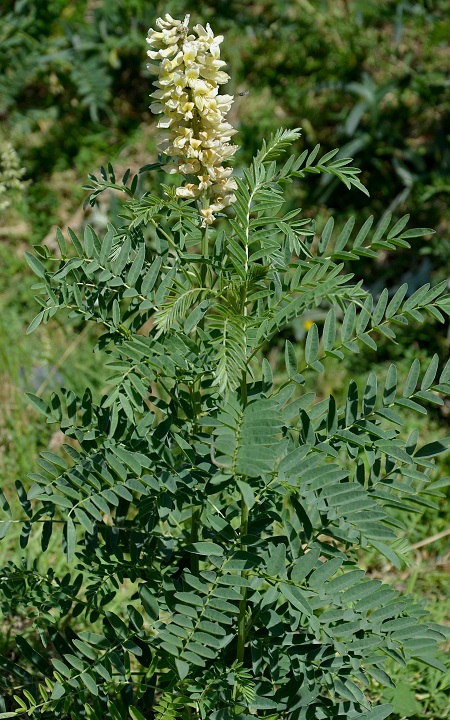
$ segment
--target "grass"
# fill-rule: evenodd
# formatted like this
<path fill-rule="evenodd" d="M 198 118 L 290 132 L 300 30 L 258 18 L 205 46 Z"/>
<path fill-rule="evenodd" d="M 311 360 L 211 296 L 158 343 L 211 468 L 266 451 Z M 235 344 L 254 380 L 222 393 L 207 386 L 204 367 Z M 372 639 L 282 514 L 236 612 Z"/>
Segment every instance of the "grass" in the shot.
<path fill-rule="evenodd" d="M 390 666 L 391 676 L 396 686 L 396 689 L 384 689 L 381 693 L 375 686 L 373 690 L 374 696 L 381 701 L 393 703 L 397 718 L 411 718 L 415 720 L 447 720 L 450 716 L 450 668 L 445 674 L 435 668 L 412 661 L 404 668 Z M 390 583 L 399 590 L 412 593 L 416 600 L 425 601 L 433 622 L 446 627 L 447 640 L 442 647 L 441 661 L 447 664 L 450 647 L 450 551 L 447 543 L 441 554 L 435 554 L 430 550 L 432 543 L 414 554 L 414 563 L 406 570 L 399 573 L 387 568 L 385 572 L 378 571 L 375 575 Z"/>

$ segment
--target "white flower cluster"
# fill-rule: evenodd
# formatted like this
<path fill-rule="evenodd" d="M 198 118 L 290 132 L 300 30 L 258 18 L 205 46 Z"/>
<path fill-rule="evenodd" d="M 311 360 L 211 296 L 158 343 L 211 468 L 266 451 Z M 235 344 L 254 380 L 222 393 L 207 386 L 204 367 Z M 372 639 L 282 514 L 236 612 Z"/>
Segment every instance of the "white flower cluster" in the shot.
<path fill-rule="evenodd" d="M 26 170 L 20 167 L 19 159 L 15 150 L 10 142 L 0 140 L 0 211 L 6 209 L 11 203 L 11 196 L 15 190 L 23 191 L 27 183 L 21 179 Z"/>
<path fill-rule="evenodd" d="M 229 76 L 220 69 L 226 64 L 220 58 L 220 45 L 224 36 L 215 37 L 209 25 L 193 27 L 197 37 L 188 33 L 189 14 L 182 23 L 166 13 L 165 18 L 156 19 L 157 30 L 149 29 L 147 41 L 153 49 L 147 52 L 151 60 L 159 60 L 159 64 L 148 64 L 149 69 L 159 74 L 155 85 L 158 89 L 150 95 L 157 100 L 149 107 L 154 114 L 164 113 L 157 126 L 166 130 L 157 147 L 173 159 L 165 168 L 169 172 L 196 176 L 196 182 L 187 182 L 176 190 L 178 196 L 188 198 L 202 197 L 204 206 L 202 210 L 203 226 L 214 223 L 214 214 L 234 201 L 235 180 L 231 177 L 232 169 L 222 164 L 235 153 L 237 146 L 230 144 L 230 138 L 237 131 L 224 119 L 230 108 L 234 98 L 230 95 L 218 95 L 218 85 L 228 82 Z"/>

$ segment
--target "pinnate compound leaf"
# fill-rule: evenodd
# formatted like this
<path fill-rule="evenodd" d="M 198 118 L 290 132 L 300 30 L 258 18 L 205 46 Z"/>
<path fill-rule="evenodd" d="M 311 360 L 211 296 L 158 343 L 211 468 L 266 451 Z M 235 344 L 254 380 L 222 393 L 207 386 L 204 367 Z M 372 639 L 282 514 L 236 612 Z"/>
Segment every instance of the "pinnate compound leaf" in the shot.
<path fill-rule="evenodd" d="M 400 234 L 409 221 L 410 215 L 406 214 L 398 220 L 388 233 L 387 238 L 389 240 L 395 237 Z"/>
<path fill-rule="evenodd" d="M 188 662 L 179 658 L 175 658 L 175 664 L 177 668 L 180 679 L 180 680 L 184 680 L 187 676 L 189 672 L 190 667 Z"/>
<path fill-rule="evenodd" d="M 342 558 L 334 558 L 327 561 L 317 567 L 312 573 L 309 579 L 308 583 L 311 587 L 315 587 L 319 588 L 323 583 L 334 575 L 338 571 L 341 566 L 343 561 Z"/>
<path fill-rule="evenodd" d="M 112 720 L 123 720 L 123 714 L 112 701 L 108 701 L 108 709 L 111 715 Z"/>
<path fill-rule="evenodd" d="M 206 556 L 223 556 L 224 552 L 223 548 L 215 543 L 204 541 L 201 541 L 190 544 L 192 545 L 187 546 L 189 551 L 195 554 Z"/>
<path fill-rule="evenodd" d="M 79 679 L 83 682 L 86 687 L 94 696 L 98 696 L 99 690 L 96 682 L 92 676 L 89 672 L 82 672 Z"/>
<path fill-rule="evenodd" d="M 386 319 L 390 319 L 395 315 L 401 304 L 408 290 L 408 286 L 405 282 L 404 284 L 400 286 L 390 301 L 386 309 L 385 314 Z"/>
<path fill-rule="evenodd" d="M 352 335 L 356 319 L 356 307 L 354 303 L 351 303 L 348 307 L 344 315 L 341 331 L 341 337 L 343 344 L 349 341 Z"/>
<path fill-rule="evenodd" d="M 273 576 L 277 576 L 282 577 L 285 575 L 286 559 L 286 547 L 283 543 L 279 543 L 275 548 L 271 554 L 267 563 L 267 571 L 268 575 Z"/>
<path fill-rule="evenodd" d="M 287 372 L 289 377 L 292 377 L 296 375 L 298 365 L 293 344 L 288 340 L 286 340 L 285 347 L 285 361 Z"/>
<path fill-rule="evenodd" d="M 428 390 L 431 386 L 436 376 L 438 370 L 439 362 L 439 357 L 437 353 L 433 355 L 433 356 L 424 375 L 421 385 L 421 390 Z"/>
<path fill-rule="evenodd" d="M 94 531 L 94 526 L 92 522 L 86 513 L 80 508 L 76 507 L 74 513 L 77 519 L 83 528 L 91 535 Z"/>
<path fill-rule="evenodd" d="M 159 274 L 161 267 L 162 263 L 162 259 L 159 255 L 152 263 L 149 269 L 143 278 L 141 288 L 141 292 L 144 296 L 148 296 L 155 284 Z"/>
<path fill-rule="evenodd" d="M 79 633 L 79 637 L 84 641 L 92 645 L 96 646 L 103 647 L 103 648 L 108 646 L 108 642 L 107 638 L 103 635 L 89 631 L 83 631 Z"/>
<path fill-rule="evenodd" d="M 184 332 L 188 334 L 196 327 L 203 317 L 207 311 L 210 306 L 210 300 L 204 300 L 196 306 L 192 312 L 188 316 L 184 324 Z"/>
<path fill-rule="evenodd" d="M 261 473 L 273 471 L 277 459 L 283 452 L 285 445 L 281 443 L 278 436 L 283 426 L 282 416 L 274 399 L 262 399 L 251 402 L 243 409 L 237 403 L 235 398 L 230 398 L 229 402 L 215 420 L 215 450 L 216 462 L 241 476 L 258 477 Z"/>
<path fill-rule="evenodd" d="M 137 253 L 127 274 L 126 281 L 129 286 L 134 287 L 141 273 L 144 264 L 145 256 L 145 244 L 141 243 L 138 249 Z"/>
<path fill-rule="evenodd" d="M 398 237 L 403 238 L 411 238 L 420 237 L 436 233 L 435 229 L 429 228 L 414 228 L 409 230 L 408 230 L 403 233 Z"/>
<path fill-rule="evenodd" d="M 354 720 L 384 720 L 390 715 L 391 715 L 394 709 L 392 704 L 384 704 L 377 706 L 371 710 L 355 717 Z"/>
<path fill-rule="evenodd" d="M 249 510 L 254 506 L 255 502 L 255 498 L 253 490 L 249 484 L 241 480 L 236 480 L 237 484 L 240 491 L 242 495 L 243 500 L 248 508 Z"/>
<path fill-rule="evenodd" d="M 390 223 L 392 216 L 392 214 L 389 210 L 381 219 L 378 224 L 375 230 L 372 240 L 372 244 L 376 244 L 381 239 Z"/>
<path fill-rule="evenodd" d="M 371 372 L 368 377 L 364 393 L 363 400 L 363 408 L 362 406 L 363 414 L 366 415 L 371 414 L 374 409 L 376 403 L 377 395 L 377 378 L 374 372 Z"/>
<path fill-rule="evenodd" d="M 423 653 L 414 654 L 414 658 L 418 660 L 424 664 L 436 669 L 444 673 L 448 673 L 448 667 L 442 662 L 438 659 L 430 655 L 427 655 Z"/>
<path fill-rule="evenodd" d="M 51 410 L 47 403 L 38 396 L 32 393 L 27 392 L 25 394 L 30 401 L 33 405 L 39 412 L 47 417 L 51 415 Z"/>
<path fill-rule="evenodd" d="M 440 376 L 439 381 L 441 383 L 450 383 L 450 359 L 448 359 L 444 367 Z"/>
<path fill-rule="evenodd" d="M 0 524 L 0 540 L 2 540 L 7 534 L 12 527 L 14 522 L 10 521 L 1 521 Z"/>
<path fill-rule="evenodd" d="M 372 545 L 397 568 L 401 569 L 403 565 L 403 561 L 391 547 L 382 541 L 371 538 L 370 541 L 371 545 Z"/>
<path fill-rule="evenodd" d="M 388 370 L 385 383 L 383 394 L 383 405 L 387 406 L 393 404 L 395 400 L 397 388 L 397 370 L 395 365 L 391 364 Z"/>
<path fill-rule="evenodd" d="M 12 514 L 10 505 L 7 499 L 2 490 L 0 488 L 0 506 L 5 513 L 11 518 L 12 518 Z"/>
<path fill-rule="evenodd" d="M 312 609 L 309 603 L 300 589 L 294 585 L 289 585 L 285 583 L 280 583 L 279 587 L 280 591 L 287 601 L 297 609 L 309 616 L 313 615 Z"/>
<path fill-rule="evenodd" d="M 43 320 L 45 316 L 45 311 L 43 310 L 38 313 L 31 322 L 26 331 L 26 334 L 30 334 L 40 325 Z"/>
<path fill-rule="evenodd" d="M 28 252 L 24 252 L 25 258 L 28 264 L 33 271 L 38 277 L 45 278 L 46 270 L 43 264 L 38 258 Z"/>
<path fill-rule="evenodd" d="M 307 364 L 311 365 L 317 360 L 319 349 L 319 335 L 317 326 L 314 322 L 309 330 L 306 338 L 305 349 L 305 359 Z"/>
<path fill-rule="evenodd" d="M 84 257 L 84 253 L 82 245 L 80 241 L 75 233 L 72 228 L 68 227 L 68 234 L 73 245 L 79 257 L 82 258 Z"/>
<path fill-rule="evenodd" d="M 376 326 L 382 321 L 387 305 L 388 299 L 388 292 L 385 287 L 381 293 L 374 311 L 373 314 L 373 325 Z"/>
<path fill-rule="evenodd" d="M 295 140 L 299 138 L 301 134 L 299 128 L 290 130 L 287 130 L 280 128 L 270 138 L 267 142 L 264 140 L 260 149 L 254 159 L 255 166 L 264 165 L 278 158 Z M 320 146 L 317 146 L 317 152 L 318 150 Z"/>
<path fill-rule="evenodd" d="M 148 616 L 153 620 L 158 620 L 159 614 L 159 605 L 157 600 L 154 594 L 146 584 L 140 584 L 138 590 L 138 592 L 143 606 Z"/>
<path fill-rule="evenodd" d="M 131 705 L 128 708 L 129 713 L 132 719 L 133 720 L 145 720 L 144 716 L 142 714 L 135 706 Z M 178 663 L 182 663 L 184 661 L 177 660 L 176 662 L 178 668 Z M 182 664 L 186 665 L 186 662 Z M 180 678 L 183 679 L 185 678 Z"/>
<path fill-rule="evenodd" d="M 404 385 L 403 392 L 403 397 L 408 398 L 414 393 L 416 387 L 420 372 L 420 362 L 418 358 L 415 358 L 411 366 L 406 380 Z"/>
<path fill-rule="evenodd" d="M 76 530 L 75 525 L 70 515 L 67 519 L 66 526 L 65 525 L 66 552 L 67 562 L 70 563 L 74 557 L 76 545 Z"/>
<path fill-rule="evenodd" d="M 297 560 L 291 572 L 291 578 L 293 582 L 298 583 L 305 579 L 310 572 L 317 566 L 317 562 L 321 552 L 320 546 L 313 546 L 311 550 Z"/>
<path fill-rule="evenodd" d="M 421 447 L 414 455 L 414 460 L 426 459 L 434 457 L 440 454 L 449 450 L 450 446 L 450 437 L 443 439 L 439 441 L 435 441 L 427 444 Z"/>
<path fill-rule="evenodd" d="M 331 351 L 334 345 L 336 337 L 337 327 L 336 320 L 336 316 L 334 308 L 330 308 L 332 309 L 327 313 L 324 324 L 322 342 L 323 340 L 323 347 L 326 352 Z"/>

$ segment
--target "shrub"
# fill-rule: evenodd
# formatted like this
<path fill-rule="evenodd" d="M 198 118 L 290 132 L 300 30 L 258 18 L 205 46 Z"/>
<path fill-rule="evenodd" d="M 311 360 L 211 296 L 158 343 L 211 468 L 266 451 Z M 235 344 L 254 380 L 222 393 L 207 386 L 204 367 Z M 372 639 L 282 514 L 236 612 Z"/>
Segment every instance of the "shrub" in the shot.
<path fill-rule="evenodd" d="M 376 349 L 378 337 L 393 341 L 408 321 L 443 320 L 450 310 L 445 284 L 422 287 L 408 297 L 405 284 L 389 299 L 385 290 L 377 301 L 343 270 L 343 262 L 376 257 L 378 251 L 408 247 L 408 238 L 430 233 L 430 229 L 406 230 L 407 216 L 393 224 L 388 212 L 372 232 L 372 218 L 355 233 L 352 217 L 336 238 L 331 219 L 316 242 L 313 222 L 295 210 L 282 214 L 285 184 L 309 174 L 328 174 L 364 190 L 349 160 L 336 160 L 337 151 L 284 156 L 300 132 L 280 130 L 262 147 L 241 177 L 231 178 L 223 162 L 234 153 L 225 114 L 231 100 L 216 93 L 225 78 L 219 58 L 219 39 L 199 25 L 191 36 L 187 25 L 167 16 L 150 35 L 159 78 L 155 111 L 162 114 L 163 150 L 171 156 L 142 169 L 141 175 L 164 168 L 190 175 L 179 185 L 161 185 L 163 193 L 139 192 L 138 176 L 116 179 L 112 165 L 90 178 L 89 203 L 109 188 L 124 194 L 121 228 L 110 225 L 101 239 L 88 225 L 82 238 L 58 231 L 59 257 L 44 248 L 26 256 L 38 279 L 40 311 L 30 326 L 30 332 L 62 309 L 104 328 L 96 350 L 112 372 L 107 393 L 96 404 L 89 389 L 80 397 L 65 387 L 45 400 L 30 394 L 31 404 L 68 437 L 64 456 L 44 451 L 28 492 L 20 480 L 15 485 L 24 517 L 14 517 L 3 493 L 3 537 L 14 522 L 22 523 L 21 548 L 38 529 L 43 554 L 63 547 L 69 572 L 10 562 L 0 573 L 3 614 L 23 613 L 39 634 L 34 643 L 17 633 L 15 658 L 3 657 L 1 719 L 27 714 L 39 718 L 158 718 L 263 718 L 381 720 L 392 712 L 391 704 L 371 705 L 368 690 L 372 681 L 391 688 L 387 660 L 403 665 L 411 658 L 438 669 L 446 669 L 436 657 L 437 643 L 444 637 L 421 604 L 363 573 L 357 556 L 374 548 L 399 568 L 406 550 L 397 537 L 402 515 L 432 504 L 444 482 L 434 476 L 434 457 L 448 448 L 447 441 L 420 444 L 417 431 L 402 435 L 404 408 L 424 413 L 423 403 L 442 403 L 441 395 L 450 393 L 450 363 L 440 372 L 436 355 L 421 373 L 420 361 L 413 360 L 404 386 L 399 391 L 395 364 L 379 391 L 375 372 L 369 372 L 362 397 L 352 379 L 341 407 L 332 396 L 320 399 L 313 390 L 316 373 L 327 373 L 327 360 L 358 352 L 360 344 Z M 302 363 L 298 347 L 286 340 L 283 378 L 274 376 L 264 350 L 302 312 L 320 307 L 326 311 L 322 333 L 314 323 L 306 335 Z"/>

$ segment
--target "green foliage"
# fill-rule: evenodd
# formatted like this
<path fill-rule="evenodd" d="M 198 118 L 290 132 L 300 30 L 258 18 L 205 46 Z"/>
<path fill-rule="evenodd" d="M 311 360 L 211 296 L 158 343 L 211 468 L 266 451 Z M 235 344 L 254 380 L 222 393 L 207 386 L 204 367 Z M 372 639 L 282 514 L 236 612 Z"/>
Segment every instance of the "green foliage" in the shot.
<path fill-rule="evenodd" d="M 382 720 L 393 711 L 390 703 L 373 706 L 369 698 L 373 683 L 392 689 L 390 665 L 418 661 L 435 670 L 445 671 L 437 650 L 445 635 L 420 602 L 365 574 L 358 566 L 358 554 L 374 549 L 399 568 L 404 559 L 403 517 L 435 506 L 442 494 L 434 459 L 450 447 L 449 439 L 422 443 L 417 431 L 404 434 L 404 410 L 425 413 L 429 403 L 441 404 L 450 391 L 450 364 L 441 369 L 437 355 L 424 366 L 415 358 L 401 387 L 393 364 L 383 384 L 370 371 L 362 394 L 351 379 L 343 402 L 316 396 L 315 378 L 332 361 L 376 346 L 381 337 L 391 342 L 409 322 L 443 322 L 450 309 L 445 282 L 409 293 L 406 285 L 375 300 L 342 264 L 409 246 L 408 239 L 431 233 L 430 229 L 406 230 L 407 217 L 395 222 L 388 211 L 373 231 L 371 218 L 355 233 L 352 218 L 335 238 L 330 220 L 316 242 L 313 221 L 282 209 L 285 184 L 308 173 L 331 175 L 359 188 L 358 171 L 332 152 L 318 158 L 318 150 L 279 161 L 299 132 L 283 130 L 265 144 L 238 182 L 233 217 L 223 215 L 217 228 L 202 231 L 199 210 L 166 187 L 163 199 L 149 193 L 137 196 L 137 183 L 128 172 L 118 184 L 112 167 L 91 178 L 90 203 L 108 186 L 123 191 L 122 227 L 109 226 L 100 237 L 89 225 L 81 238 L 72 230 L 57 233 L 58 257 L 44 246 L 27 255 L 41 309 L 28 328 L 33 331 L 62 311 L 101 328 L 96 350 L 107 356 L 108 388 L 100 400 L 64 387 L 43 397 L 28 393 L 31 406 L 68 439 L 61 454 L 43 450 L 27 484 L 16 482 L 18 513 L 2 493 L 1 536 L 19 523 L 21 549 L 36 535 L 45 554 L 51 541 L 63 549 L 68 563 L 67 574 L 10 561 L 1 571 L 0 594 L 4 616 L 22 611 L 40 637 L 35 645 L 17 635 L 19 661 L 2 656 L 0 719 L 25 715 L 43 718 L 155 718 L 159 720 L 251 718 Z M 286 379 L 274 379 L 265 349 L 303 313 L 319 308 L 326 313 L 322 329 L 313 323 L 306 337 L 302 365 L 290 340 L 285 343 Z M 125 585 L 130 598 L 118 608 L 112 604 Z"/>
<path fill-rule="evenodd" d="M 386 305 L 405 282 L 409 287 L 405 300 L 427 281 L 434 285 L 448 275 L 448 93 L 447 66 L 448 10 L 444 0 L 403 2 L 358 0 L 327 2 L 268 0 L 258 4 L 233 0 L 205 1 L 192 21 L 209 22 L 232 38 L 223 50 L 233 69 L 232 91 L 250 90 L 233 105 L 240 123 L 238 163 L 247 163 L 263 135 L 275 130 L 280 118 L 291 127 L 303 125 L 305 146 L 311 150 L 319 141 L 325 154 L 341 146 L 333 161 L 352 155 L 363 170 L 362 180 L 370 191 L 372 212 L 381 217 L 388 207 L 396 213 L 410 212 L 412 224 L 437 227 L 437 234 L 409 239 L 412 249 L 375 248 L 379 259 L 345 257 L 366 217 L 364 195 L 346 193 L 334 175 L 322 174 L 306 183 L 300 176 L 283 188 L 284 214 L 303 204 L 307 213 L 288 220 L 290 246 L 306 263 L 311 216 L 317 216 L 316 234 L 332 238 L 324 257 L 332 253 L 352 207 L 356 229 L 336 262 L 346 262 L 374 297 L 373 310 L 385 285 L 390 289 Z M 105 162 L 113 144 L 130 165 L 152 152 L 153 141 L 142 87 L 149 87 L 142 56 L 149 22 L 148 5 L 138 0 L 39 3 L 7 0 L 1 6 L 0 134 L 18 150 L 17 171 L 23 164 L 32 180 L 22 201 L 8 189 L 1 244 L 1 384 L 0 456 L 3 488 L 15 519 L 19 518 L 13 480 L 37 468 L 34 456 L 50 442 L 53 450 L 60 442 L 59 426 L 32 409 L 23 396 L 24 388 L 48 399 L 61 381 L 82 398 L 86 384 L 92 388 L 96 404 L 105 390 L 105 371 L 110 373 L 123 408 L 142 376 L 133 372 L 120 384 L 132 356 L 119 360 L 90 352 L 103 323 L 88 323 L 89 335 L 81 331 L 84 316 L 77 314 L 67 323 L 65 312 L 57 313 L 34 334 L 18 339 L 32 316 L 28 269 L 21 257 L 24 242 L 41 243 L 53 224 L 78 223 L 72 215 L 81 196 L 73 175 Z M 277 386 L 302 374 L 306 385 L 296 384 L 293 395 L 316 393 L 315 405 L 333 396 L 342 413 L 352 377 L 358 383 L 360 413 L 371 407 L 362 400 L 367 383 L 382 394 L 389 363 L 395 362 L 400 390 L 417 355 L 421 361 L 420 383 L 434 352 L 445 358 L 448 348 L 447 329 L 425 313 L 426 323 L 407 314 L 408 325 L 382 318 L 382 327 L 361 331 L 365 313 L 357 301 L 349 307 L 343 340 L 360 348 L 357 356 L 342 343 L 341 324 L 348 306 L 332 299 L 333 309 L 317 295 L 300 314 L 272 334 L 255 356 L 269 358 Z M 210 286 L 204 296 L 183 277 L 177 276 L 165 304 L 149 310 L 152 318 L 141 332 L 147 333 L 158 312 L 160 331 L 176 320 L 184 332 L 201 335 L 204 323 L 212 331 L 208 355 L 215 389 L 229 389 L 229 402 L 241 393 L 240 378 L 252 328 L 231 302 L 235 287 L 223 301 Z M 448 716 L 447 675 L 412 661 L 404 671 L 388 660 L 388 674 L 401 687 L 398 693 L 371 680 L 368 695 L 380 702 L 392 702 L 401 716 L 405 684 L 416 694 L 416 717 Z M 410 542 L 421 541 L 448 529 L 448 453 L 440 454 L 431 475 L 437 495 L 430 502 L 389 508 L 392 518 L 405 524 Z M 381 407 L 396 412 L 404 424 L 399 429 L 402 439 L 419 427 L 425 445 L 447 432 L 448 404 L 440 390 L 428 389 L 430 399 L 409 397 L 417 405 Z M 158 284 L 161 261 L 159 232 L 149 218 L 165 205 L 155 199 L 138 197 L 120 212 L 143 228 L 147 251 L 144 296 Z M 13 636 L 23 634 L 41 652 L 36 627 L 28 627 L 27 608 L 17 604 L 1 622 L 1 654 L 29 669 L 27 657 Z M 424 547 L 420 572 L 430 579 L 420 592 L 429 599 L 435 595 L 447 572 L 438 555 L 446 551 L 447 536 Z M 32 559 L 40 553 L 41 533 L 31 532 L 26 550 L 19 548 L 20 523 L 14 522 L 0 548 L 0 564 L 10 560 L 22 569 L 22 554 Z M 406 573 L 415 578 L 416 569 L 388 572 L 393 567 L 369 546 L 358 555 L 369 574 L 404 588 Z M 197 384 L 190 395 L 194 405 L 205 353 L 200 360 L 174 337 L 169 356 L 178 355 L 172 378 L 196 372 Z M 60 533 L 54 531 L 38 569 L 52 566 L 62 579 Z M 154 14 L 168 12 L 180 17 L 190 9 L 183 0 L 152 4 Z M 266 291 L 268 271 L 255 259 L 254 295 Z M 251 360 L 254 380 L 270 381 L 269 363 Z M 125 597 L 118 591 L 108 607 L 119 614 L 133 588 L 129 580 Z M 126 718 L 127 712 L 116 694 L 104 714 Z M 115 226 L 114 253 L 123 243 L 114 202 L 108 217 Z M 81 613 L 73 626 L 78 631 L 93 630 L 93 620 Z M 172 402 L 170 385 L 156 390 L 159 404 Z M 258 226 L 266 252 L 272 231 L 283 232 L 274 221 L 270 233 Z M 218 427 L 211 425 L 213 457 L 221 464 L 216 445 Z M 107 249 L 99 217 L 88 218 Z M 224 241 L 212 234 L 210 252 L 220 253 Z M 165 363 L 168 355 L 148 352 L 153 363 Z M 353 317 L 359 339 L 347 338 Z M 395 343 L 381 331 L 388 326 L 396 333 Z M 322 232 L 331 211 L 336 225 Z M 248 481 L 239 480 L 251 505 Z M 46 268 L 55 268 L 54 262 L 39 255 Z M 119 178 L 122 174 L 121 159 L 113 161 Z M 401 545 L 394 544 L 399 559 L 406 558 Z M 18 213 L 28 222 L 12 227 Z M 50 173 L 70 167 L 70 176 Z M 169 342 L 165 331 L 153 340 Z M 195 692 L 202 692 L 205 668 Z M 229 670 L 214 678 L 216 688 Z M 198 293 L 190 308 L 182 304 Z M 126 298 L 114 310 L 125 311 Z M 66 516 L 56 514 L 54 528 Z M 178 221 L 175 208 L 169 229 Z M 99 210 L 104 218 L 107 195 Z M 443 612 L 432 620 L 445 622 Z M 151 405 L 160 421 L 162 411 Z M 315 257 L 317 237 L 310 249 Z M 406 531 L 397 528 L 403 542 Z M 423 314 L 419 304 L 412 312 Z"/>
<path fill-rule="evenodd" d="M 213 22 L 217 30 L 233 38 L 225 52 L 234 72 L 231 91 L 250 90 L 249 94 L 236 102 L 244 148 L 238 162 L 247 164 L 261 137 L 275 131 L 280 116 L 288 127 L 302 126 L 310 149 L 320 142 L 325 153 L 340 146 L 335 162 L 346 156 L 356 157 L 372 199 L 372 210 L 380 216 L 386 208 L 411 213 L 413 223 L 437 227 L 436 237 L 413 241 L 415 274 L 431 273 L 444 280 L 449 247 L 446 229 L 448 220 L 449 166 L 448 118 L 449 100 L 446 48 L 449 26 L 445 0 L 404 2 L 347 0 L 313 3 L 303 0 L 292 7 L 284 0 L 266 0 L 257 4 L 239 0 L 202 2 L 200 17 L 185 0 L 160 0 L 152 5 L 152 13 L 179 16 L 191 11 L 193 22 Z M 56 195 L 61 193 L 58 181 L 43 179 L 43 174 L 76 166 L 81 174 L 111 153 L 111 145 L 134 149 L 133 130 L 141 125 L 139 153 L 148 153 L 146 102 L 141 89 L 148 83 L 142 59 L 149 20 L 147 4 L 140 0 L 110 0 L 93 3 L 58 0 L 42 6 L 28 0 L 6 0 L 0 9 L 2 52 L 0 63 L 1 134 L 12 141 L 30 177 L 40 184 L 27 192 L 25 216 L 32 221 L 34 236 L 47 234 L 55 218 Z M 331 204 L 338 225 L 346 216 L 351 202 L 359 220 L 364 218 L 364 198 L 358 194 L 346 198 L 336 177 L 325 175 L 316 182 L 291 185 L 290 207 L 301 205 L 311 210 Z M 354 266 L 356 275 L 378 292 L 377 280 L 390 288 L 409 279 L 411 254 L 388 254 L 388 261 L 369 270 L 363 262 Z M 422 267 L 420 255 L 428 255 Z"/>

